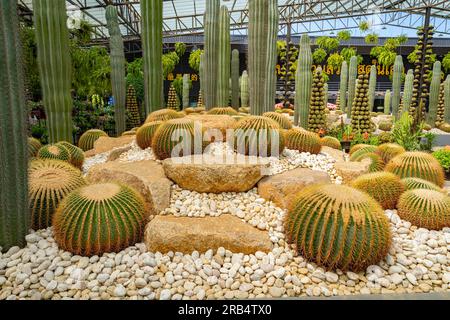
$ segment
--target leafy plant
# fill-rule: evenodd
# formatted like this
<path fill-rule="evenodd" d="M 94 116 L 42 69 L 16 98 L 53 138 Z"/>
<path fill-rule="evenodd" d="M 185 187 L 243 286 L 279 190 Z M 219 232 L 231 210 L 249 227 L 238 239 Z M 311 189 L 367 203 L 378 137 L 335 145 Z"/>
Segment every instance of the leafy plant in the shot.
<path fill-rule="evenodd" d="M 316 44 L 320 47 L 319 48 L 323 49 L 328 52 L 331 52 L 338 49 L 339 45 L 339 41 L 338 39 L 325 36 L 321 36 L 316 40 Z"/>
<path fill-rule="evenodd" d="M 139 103 L 142 104 L 145 95 L 144 90 L 144 81 L 143 62 L 142 58 L 138 58 L 132 62 L 127 65 L 127 75 L 126 80 L 128 88 L 131 84 L 135 89 L 137 98 Z"/>
<path fill-rule="evenodd" d="M 414 51 L 409 54 L 407 58 L 409 62 L 413 64 L 417 59 L 417 53 L 419 53 L 419 48 L 420 47 L 416 46 Z M 430 55 L 430 64 L 434 64 L 435 61 L 436 63 L 437 55 L 433 53 L 431 54 Z"/>
<path fill-rule="evenodd" d="M 379 36 L 375 33 L 370 33 L 372 34 L 368 34 L 365 38 L 365 42 L 368 44 L 377 44 L 378 42 Z"/>
<path fill-rule="evenodd" d="M 369 31 L 370 25 L 368 21 L 361 21 L 359 25 L 359 30 L 363 32 L 366 32 L 368 29 Z"/>
<path fill-rule="evenodd" d="M 450 150 L 440 149 L 442 150 L 435 151 L 432 155 L 438 160 L 440 164 L 444 169 L 447 173 L 450 173 Z"/>
<path fill-rule="evenodd" d="M 425 142 L 421 142 L 420 146 L 420 150 L 429 152 L 432 150 L 434 142 L 436 138 L 436 134 L 435 134 L 431 132 L 427 132 L 423 134 L 422 135 L 422 141 L 425 140 Z"/>
<path fill-rule="evenodd" d="M 351 36 L 351 31 L 343 30 L 345 31 L 339 31 L 337 34 L 337 39 L 340 41 L 346 41 L 350 40 Z"/>
<path fill-rule="evenodd" d="M 420 141 L 423 136 L 423 124 L 419 125 L 419 126 L 415 131 L 413 128 L 414 119 L 408 112 L 404 112 L 400 118 L 394 123 L 394 127 L 392 133 L 393 141 L 403 147 L 408 151 L 414 151 L 421 150 Z"/>
<path fill-rule="evenodd" d="M 335 69 L 336 70 L 340 68 L 344 60 L 344 58 L 341 54 L 337 53 L 334 53 L 330 55 L 327 60 L 328 65 L 332 66 L 334 70 Z"/>
<path fill-rule="evenodd" d="M 442 61 L 442 66 L 445 71 L 445 72 L 450 73 L 450 52 L 448 52 L 444 57 Z"/>
<path fill-rule="evenodd" d="M 186 44 L 181 42 L 177 42 L 175 45 L 175 51 L 179 58 L 183 57 L 186 51 Z"/>
<path fill-rule="evenodd" d="M 199 49 L 192 51 L 189 58 L 189 64 L 191 68 L 197 72 L 199 72 L 200 66 L 200 60 L 201 56 L 204 52 L 203 50 Z"/>
<path fill-rule="evenodd" d="M 396 38 L 399 44 L 403 44 L 407 42 L 408 40 L 408 38 L 406 34 L 402 34 L 400 35 Z"/>
<path fill-rule="evenodd" d="M 163 76 L 166 77 L 167 77 L 169 73 L 173 72 L 173 71 L 178 63 L 179 63 L 180 59 L 176 52 L 171 52 L 167 53 L 162 56 L 163 70 Z"/>
<path fill-rule="evenodd" d="M 327 52 L 323 49 L 321 48 L 317 48 L 313 53 L 313 55 L 312 56 L 315 63 L 321 63 L 325 60 L 327 56 Z"/>

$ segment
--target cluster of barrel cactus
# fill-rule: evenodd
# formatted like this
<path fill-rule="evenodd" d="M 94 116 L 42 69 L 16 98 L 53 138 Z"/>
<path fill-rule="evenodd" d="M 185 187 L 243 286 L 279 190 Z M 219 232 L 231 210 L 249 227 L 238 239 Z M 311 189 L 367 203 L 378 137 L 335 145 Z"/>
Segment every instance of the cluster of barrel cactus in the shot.
<path fill-rule="evenodd" d="M 227 115 L 231 116 L 238 115 L 238 112 L 234 109 L 231 107 L 221 107 L 219 108 L 214 108 L 208 111 L 207 114 L 212 115 Z"/>
<path fill-rule="evenodd" d="M 153 138 L 157 130 L 163 122 L 159 121 L 154 121 L 156 122 L 150 122 L 145 124 L 137 130 L 136 135 L 136 142 L 139 147 L 144 150 L 148 148 L 152 145 Z"/>
<path fill-rule="evenodd" d="M 317 154 L 321 152 L 322 146 L 320 138 L 317 134 L 300 128 L 293 128 L 285 133 L 286 142 L 286 146 L 288 149 L 295 150 L 302 152 L 308 152 L 312 154 Z"/>
<path fill-rule="evenodd" d="M 97 129 L 93 129 L 85 132 L 80 138 L 78 143 L 79 149 L 80 147 L 83 151 L 87 151 L 90 150 L 94 148 L 94 143 L 101 137 L 108 137 L 108 136 L 104 131 Z"/>
<path fill-rule="evenodd" d="M 405 148 L 397 144 L 393 143 L 386 143 L 379 145 L 377 148 L 376 153 L 380 155 L 385 163 L 387 163 L 392 159 L 398 155 L 403 153 L 406 152 Z"/>
<path fill-rule="evenodd" d="M 368 94 L 369 82 L 368 75 L 361 75 L 358 77 L 357 86 L 355 92 L 355 96 L 353 101 L 352 112 L 351 111 L 352 119 L 352 128 L 354 132 L 358 132 L 363 133 L 371 131 L 371 119 L 370 115 Z"/>
<path fill-rule="evenodd" d="M 326 125 L 326 119 L 324 97 L 324 85 L 325 83 L 322 72 L 322 70 L 319 66 L 314 73 L 309 113 L 308 122 L 308 128 L 310 131 L 318 133 L 320 131 L 325 129 Z"/>

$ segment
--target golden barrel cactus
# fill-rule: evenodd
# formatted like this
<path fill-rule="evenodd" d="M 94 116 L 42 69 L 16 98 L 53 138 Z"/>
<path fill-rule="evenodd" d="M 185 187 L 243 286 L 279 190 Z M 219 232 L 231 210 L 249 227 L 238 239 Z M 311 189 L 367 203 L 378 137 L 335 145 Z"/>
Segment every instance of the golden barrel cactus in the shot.
<path fill-rule="evenodd" d="M 407 151 L 401 146 L 397 144 L 393 143 L 384 143 L 386 144 L 382 144 L 377 147 L 376 153 L 380 155 L 385 163 L 387 163 L 391 160 L 398 155 L 403 153 Z"/>
<path fill-rule="evenodd" d="M 239 113 L 234 109 L 230 107 L 225 107 L 221 108 L 214 108 L 207 112 L 207 114 L 212 115 L 222 115 L 237 116 Z"/>
<path fill-rule="evenodd" d="M 112 183 L 105 183 L 85 186 L 69 194 L 61 203 L 53 219 L 55 239 L 60 248 L 78 255 L 89 256 L 112 252 L 118 252 L 142 240 L 146 218 L 144 201 L 141 195 L 129 187 Z"/>
<path fill-rule="evenodd" d="M 351 270 L 355 271 L 364 270 L 367 266 L 375 264 L 385 257 L 390 247 L 391 237 L 389 222 L 381 207 L 373 198 L 362 192 L 349 186 L 331 185 L 315 185 L 304 188 L 296 197 L 292 203 L 285 220 L 285 230 L 288 242 L 294 244 L 300 254 L 309 260 L 313 260 L 318 264 L 330 269 L 338 268 L 344 270 Z"/>
<path fill-rule="evenodd" d="M 431 182 L 418 178 L 403 178 L 402 181 L 406 188 L 406 190 L 422 189 L 438 191 L 439 192 L 443 192 L 443 189 Z"/>
<path fill-rule="evenodd" d="M 361 162 L 366 160 L 370 161 L 369 168 L 369 172 L 378 172 L 383 170 L 385 166 L 385 163 L 379 155 L 375 153 L 371 152 L 367 153 L 363 153 L 363 154 L 359 156 L 354 158 L 354 162 L 355 161 Z M 357 154 L 356 152 L 355 155 Z"/>
<path fill-rule="evenodd" d="M 32 137 L 28 137 L 28 154 L 29 158 L 32 158 L 37 156 L 38 152 L 42 147 L 42 146 L 41 142 L 37 139 Z"/>
<path fill-rule="evenodd" d="M 85 132 L 80 138 L 78 143 L 79 149 L 80 147 L 83 151 L 87 151 L 90 150 L 94 148 L 94 143 L 101 137 L 108 137 L 108 136 L 104 131 L 97 129 L 93 129 Z"/>
<path fill-rule="evenodd" d="M 441 192 L 423 189 L 414 189 L 406 192 L 401 196 L 398 205 L 398 215 L 403 219 L 410 222 L 414 225 L 419 227 L 436 230 L 439 230 L 445 227 L 450 227 L 450 197 Z"/>
<path fill-rule="evenodd" d="M 38 152 L 38 158 L 41 159 L 59 160 L 69 162 L 69 164 L 71 160 L 71 156 L 69 150 L 65 147 L 61 145 L 57 144 L 53 144 L 51 145 L 47 145 L 42 147 Z"/>
<path fill-rule="evenodd" d="M 83 150 L 73 145 L 68 142 L 62 141 L 64 142 L 59 142 L 58 145 L 60 145 L 64 147 L 69 151 L 70 155 L 70 163 L 76 167 L 81 169 L 83 165 L 85 158 L 85 156 Z"/>
<path fill-rule="evenodd" d="M 351 152 L 350 159 L 350 161 L 360 161 L 361 157 L 365 155 L 365 154 L 372 153 L 376 152 L 377 148 L 377 147 L 372 145 L 368 145 L 363 147 L 362 147 L 356 151 Z"/>
<path fill-rule="evenodd" d="M 352 156 L 353 154 L 354 153 L 360 150 L 361 149 L 368 147 L 371 147 L 371 145 L 365 144 L 357 144 L 353 146 L 352 146 L 350 150 L 349 155 Z"/>
<path fill-rule="evenodd" d="M 342 150 L 342 147 L 340 142 L 337 138 L 329 136 L 326 136 L 320 139 L 322 146 L 326 146 L 334 149 L 341 150 Z"/>
<path fill-rule="evenodd" d="M 162 109 L 149 114 L 145 122 L 146 123 L 158 121 L 165 121 L 182 118 L 185 117 L 176 111 L 171 109 Z"/>
<path fill-rule="evenodd" d="M 292 121 L 289 118 L 282 114 L 274 112 L 266 112 L 268 113 L 264 113 L 263 116 L 271 119 L 275 121 L 279 124 L 280 128 L 286 130 L 292 129 L 293 125 Z"/>
<path fill-rule="evenodd" d="M 144 150 L 150 147 L 151 147 L 153 138 L 157 130 L 163 122 L 159 121 L 154 121 L 156 122 L 150 122 L 145 124 L 140 128 L 139 128 L 135 134 L 136 134 L 136 142 L 140 148 Z"/>
<path fill-rule="evenodd" d="M 312 154 L 318 154 L 321 152 L 322 146 L 320 138 L 316 133 L 302 129 L 298 128 L 294 128 L 285 132 L 286 144 L 286 148 L 293 150 L 297 150 L 298 151 L 307 153 L 308 152 Z"/>

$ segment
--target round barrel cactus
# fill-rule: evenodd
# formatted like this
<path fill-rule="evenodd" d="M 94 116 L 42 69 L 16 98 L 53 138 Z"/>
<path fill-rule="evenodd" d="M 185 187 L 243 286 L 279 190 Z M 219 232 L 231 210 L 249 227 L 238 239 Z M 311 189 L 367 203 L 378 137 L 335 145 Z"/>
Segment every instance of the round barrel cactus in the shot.
<path fill-rule="evenodd" d="M 395 209 L 398 201 L 400 197 L 405 190 L 405 187 L 400 178 L 392 173 L 384 172 L 376 172 L 363 175 L 352 181 L 352 187 L 358 189 L 367 193 L 380 203 L 384 210 L 391 209 Z"/>
<path fill-rule="evenodd" d="M 432 190 L 440 192 L 443 192 L 443 189 L 431 182 L 418 178 L 403 178 L 402 181 L 406 188 L 406 190 L 423 189 L 428 190 Z"/>
<path fill-rule="evenodd" d="M 353 161 L 356 161 L 360 162 L 365 160 L 368 159 L 370 160 L 369 171 L 370 173 L 381 171 L 385 168 L 385 163 L 379 155 L 375 153 L 371 152 L 368 153 L 364 153 L 356 157 L 355 156 Z M 357 155 L 356 152 L 355 155 Z"/>
<path fill-rule="evenodd" d="M 450 197 L 441 192 L 432 190 L 420 189 L 414 189 L 406 192 L 401 196 L 398 205 L 398 215 L 403 219 L 410 222 L 415 226 L 435 230 L 439 230 L 445 227 L 450 227 Z"/>
<path fill-rule="evenodd" d="M 228 115 L 232 116 L 240 114 L 236 111 L 236 110 L 230 107 L 223 107 L 221 108 L 214 108 L 207 112 L 207 114 L 212 115 Z"/>
<path fill-rule="evenodd" d="M 320 140 L 322 145 L 323 146 L 327 146 L 334 149 L 341 150 L 342 150 L 342 147 L 340 142 L 337 138 L 329 136 L 325 136 Z"/>
<path fill-rule="evenodd" d="M 59 142 L 58 145 L 62 145 L 64 147 L 69 151 L 70 155 L 70 163 L 76 167 L 81 169 L 83 165 L 85 158 L 84 151 L 79 148 L 75 146 L 68 142 L 62 141 L 64 142 Z"/>
<path fill-rule="evenodd" d="M 166 121 L 174 119 L 178 119 L 184 117 L 183 115 L 182 115 L 178 112 L 172 109 L 161 109 L 150 114 L 147 118 L 145 122 L 146 123 L 158 121 Z"/>
<path fill-rule="evenodd" d="M 407 151 L 401 146 L 397 144 L 393 143 L 386 143 L 378 146 L 377 149 L 376 153 L 380 155 L 385 163 L 387 163 L 392 159 L 398 155 L 403 153 Z"/>
<path fill-rule="evenodd" d="M 312 154 L 317 154 L 321 152 L 322 146 L 320 138 L 317 134 L 310 131 L 307 131 L 303 129 L 294 128 L 286 132 L 285 136 L 286 140 L 286 148 L 293 150 L 297 150 L 298 151 L 307 153 L 308 152 Z"/>
<path fill-rule="evenodd" d="M 402 178 L 415 177 L 423 179 L 432 182 L 440 187 L 444 186 L 445 177 L 444 170 L 440 164 L 432 155 L 422 152 L 405 152 L 393 158 L 387 165 L 385 169 L 386 171 L 394 173 Z"/>
<path fill-rule="evenodd" d="M 172 152 L 176 146 L 182 146 L 179 151 L 182 151 L 184 156 L 196 154 L 195 145 L 195 140 L 201 139 L 201 132 L 196 132 L 193 120 L 186 118 L 182 118 L 180 119 L 176 119 L 170 120 L 161 124 L 155 133 L 152 140 L 152 149 L 158 159 L 163 160 L 173 157 Z M 176 156 L 182 156 L 179 152 Z"/>
<path fill-rule="evenodd" d="M 97 129 L 93 129 L 85 132 L 80 138 L 78 143 L 79 149 L 80 147 L 83 151 L 87 151 L 90 150 L 94 148 L 94 143 L 101 137 L 108 137 L 108 136 L 104 131 Z"/>
<path fill-rule="evenodd" d="M 90 185 L 82 187 L 69 194 L 60 204 L 53 218 L 53 224 L 56 241 L 60 248 L 78 255 L 89 256 L 112 252 L 118 252 L 142 240 L 145 220 L 145 205 L 142 196 L 129 187 L 111 183 Z"/>
<path fill-rule="evenodd" d="M 70 162 L 71 158 L 69 150 L 65 147 L 61 145 L 57 144 L 52 144 L 54 145 L 47 145 L 42 147 L 38 152 L 38 158 L 43 159 L 49 159 L 65 161 Z"/>
<path fill-rule="evenodd" d="M 266 112 L 268 113 L 264 113 L 263 116 L 271 119 L 277 122 L 279 125 L 281 129 L 289 130 L 290 129 L 294 126 L 293 125 L 289 118 L 281 114 L 274 112 Z"/>
<path fill-rule="evenodd" d="M 235 127 L 235 138 L 234 145 L 235 149 L 238 153 L 253 156 L 276 156 L 281 155 L 285 147 L 284 137 L 280 130 L 278 123 L 271 119 L 261 116 L 250 116 L 244 118 L 238 122 Z"/>
<path fill-rule="evenodd" d="M 131 131 L 131 130 L 129 131 L 125 131 L 124 134 L 123 132 L 121 136 L 134 136 L 136 135 L 136 131 Z"/>
<path fill-rule="evenodd" d="M 351 152 L 350 161 L 361 161 L 361 157 L 366 154 L 368 153 L 372 153 L 376 152 L 377 148 L 376 146 L 368 145 L 358 149 L 357 151 L 351 150 L 354 152 Z"/>
<path fill-rule="evenodd" d="M 352 156 L 353 154 L 354 153 L 360 150 L 361 149 L 368 147 L 372 147 L 370 145 L 366 144 L 355 144 L 357 145 L 352 146 L 350 150 L 349 155 Z"/>
<path fill-rule="evenodd" d="M 380 205 L 372 198 L 363 192 L 347 186 L 331 185 L 315 185 L 304 188 L 296 197 L 288 211 L 285 222 L 285 229 L 288 241 L 296 246 L 299 253 L 309 260 L 313 260 L 318 264 L 330 269 L 338 268 L 344 270 L 351 270 L 355 271 L 364 270 L 367 266 L 375 264 L 385 257 L 389 250 L 391 241 L 391 236 L 389 222 Z"/>
<path fill-rule="evenodd" d="M 151 147 L 153 138 L 157 130 L 163 122 L 159 121 L 154 121 L 156 122 L 150 122 L 145 124 L 140 128 L 139 128 L 135 134 L 136 134 L 136 142 L 140 148 L 144 150 L 150 147 Z"/>
<path fill-rule="evenodd" d="M 42 146 L 41 142 L 37 139 L 32 137 L 28 137 L 28 154 L 29 158 L 32 158 L 37 156 L 38 152 L 42 147 Z"/>
<path fill-rule="evenodd" d="M 48 228 L 51 224 L 53 215 L 58 205 L 69 193 L 86 184 L 80 171 L 69 164 L 69 163 L 57 160 L 42 160 L 38 159 L 30 162 L 28 174 L 29 176 L 29 207 L 31 215 L 31 225 L 34 230 Z"/>

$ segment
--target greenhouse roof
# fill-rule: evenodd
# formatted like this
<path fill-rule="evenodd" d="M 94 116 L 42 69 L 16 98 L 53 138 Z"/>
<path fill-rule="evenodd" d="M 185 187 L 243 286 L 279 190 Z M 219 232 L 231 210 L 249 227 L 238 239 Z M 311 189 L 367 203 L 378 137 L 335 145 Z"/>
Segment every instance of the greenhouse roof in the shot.
<path fill-rule="evenodd" d="M 423 25 L 425 13 L 429 9 L 431 16 L 431 24 L 435 26 L 437 34 L 442 37 L 450 37 L 450 0 L 444 0 L 308 0 L 278 0 L 280 15 L 280 34 L 286 34 L 286 25 L 290 24 L 293 36 L 306 32 L 313 34 L 323 33 L 332 35 L 335 31 L 353 29 L 353 35 L 358 36 L 364 35 L 358 28 L 362 21 L 369 21 L 372 30 L 381 36 L 389 36 L 401 34 L 413 36 L 417 27 Z M 140 30 L 140 0 L 66 0 L 69 17 L 78 17 L 86 20 L 94 27 L 95 41 L 105 41 L 108 37 L 105 18 L 105 8 L 109 3 L 118 6 L 122 33 L 127 40 L 135 40 L 139 38 Z M 168 37 L 197 34 L 203 33 L 203 17 L 205 9 L 205 0 L 164 0 L 164 35 Z M 231 17 L 232 34 L 245 35 L 248 21 L 248 0 L 221 0 L 221 3 L 229 8 Z M 18 0 L 23 16 L 32 16 L 32 0 Z"/>

